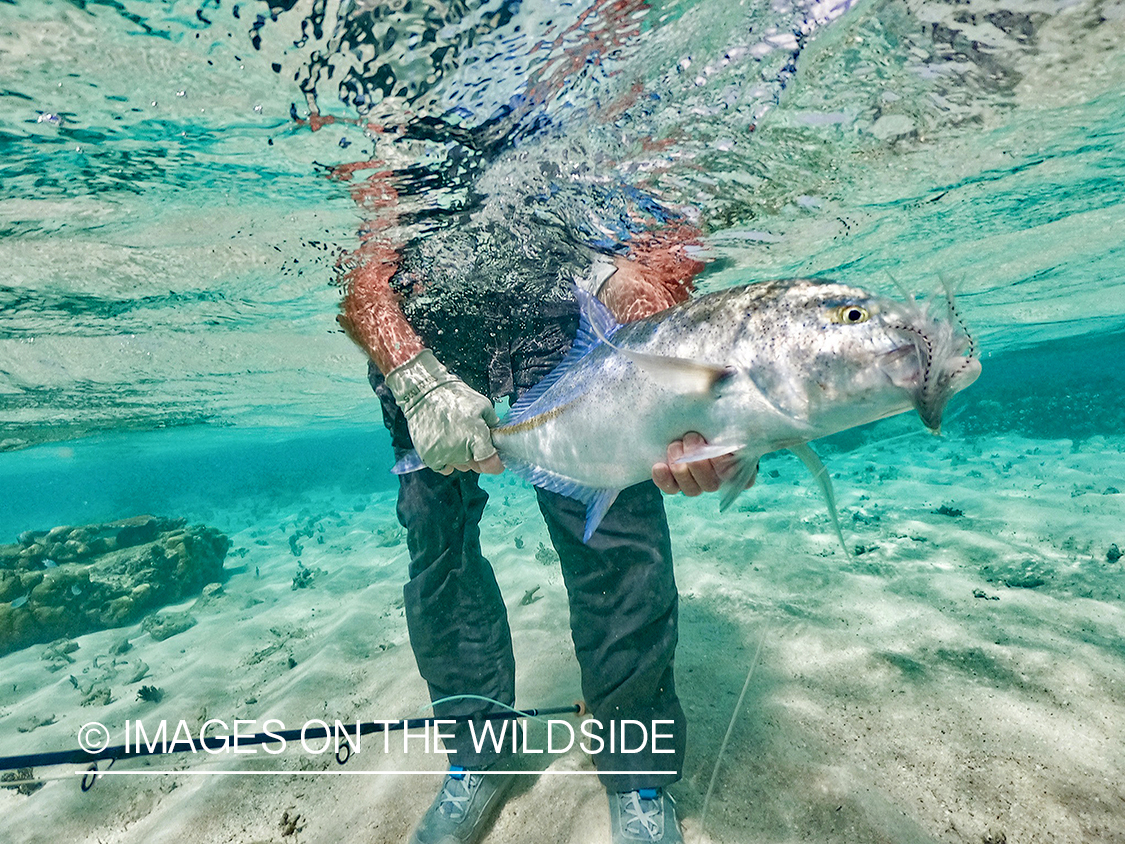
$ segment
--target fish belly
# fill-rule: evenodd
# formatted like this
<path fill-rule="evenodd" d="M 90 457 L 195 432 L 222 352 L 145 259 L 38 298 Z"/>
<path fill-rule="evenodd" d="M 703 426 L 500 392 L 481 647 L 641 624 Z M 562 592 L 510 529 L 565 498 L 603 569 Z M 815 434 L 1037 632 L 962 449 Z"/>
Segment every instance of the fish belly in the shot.
<path fill-rule="evenodd" d="M 653 464 L 665 458 L 668 444 L 690 430 L 698 431 L 706 437 L 712 434 L 712 426 L 703 407 L 684 407 L 684 403 L 655 390 L 636 389 L 626 381 L 611 379 L 610 383 L 590 389 L 573 400 L 561 403 L 506 432 L 503 427 L 495 431 L 493 439 L 502 460 L 513 457 L 529 465 L 592 488 L 621 489 L 650 478 Z"/>

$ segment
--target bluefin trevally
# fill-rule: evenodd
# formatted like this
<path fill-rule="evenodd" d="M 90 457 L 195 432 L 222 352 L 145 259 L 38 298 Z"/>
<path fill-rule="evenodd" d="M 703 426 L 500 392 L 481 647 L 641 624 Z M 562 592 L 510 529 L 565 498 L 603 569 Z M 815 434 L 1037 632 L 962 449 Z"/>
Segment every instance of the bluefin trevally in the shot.
<path fill-rule="evenodd" d="M 928 428 L 938 432 L 948 398 L 975 381 L 981 370 L 975 347 L 949 296 L 924 303 L 891 300 L 852 286 L 816 279 L 792 279 L 735 287 L 702 295 L 647 318 L 621 325 L 599 300 L 578 289 L 582 315 L 576 339 L 562 363 L 514 404 L 491 438 L 505 466 L 534 485 L 575 498 L 588 506 L 585 536 L 587 542 L 621 489 L 651 477 L 652 465 L 665 459 L 667 444 L 691 430 L 701 433 L 708 444 L 683 456 L 683 462 L 733 454 L 738 468 L 721 489 L 720 508 L 728 508 L 752 477 L 761 455 L 781 449 L 792 449 L 813 471 L 835 512 L 826 472 L 806 442 L 915 408 Z M 399 474 L 422 467 L 413 453 L 395 464 Z"/>

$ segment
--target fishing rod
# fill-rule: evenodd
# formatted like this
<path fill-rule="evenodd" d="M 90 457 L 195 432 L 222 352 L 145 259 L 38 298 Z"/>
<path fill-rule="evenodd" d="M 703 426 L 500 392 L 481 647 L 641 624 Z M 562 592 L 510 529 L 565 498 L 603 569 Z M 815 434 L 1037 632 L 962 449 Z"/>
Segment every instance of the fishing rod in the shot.
<path fill-rule="evenodd" d="M 509 711 L 451 716 L 446 718 L 423 717 L 389 721 L 358 721 L 353 727 L 338 721 L 334 727 L 306 727 L 258 733 L 237 737 L 237 747 L 344 736 L 348 740 L 337 747 L 336 760 L 341 765 L 346 763 L 351 754 L 351 742 L 364 735 L 429 727 L 435 724 L 466 723 L 470 721 L 501 721 L 565 714 L 583 715 L 586 711 L 584 702 L 579 701 L 567 706 L 519 709 L 507 707 Z M 96 778 L 97 762 L 109 760 L 111 765 L 119 759 L 166 755 L 197 751 L 197 745 L 210 753 L 222 752 L 230 747 L 229 736 L 209 736 L 201 734 L 192 738 L 149 743 L 145 741 L 112 746 L 93 752 L 79 748 L 68 750 L 17 755 L 0 757 L 0 771 L 73 764 L 89 764 L 87 771 L 96 772 L 89 782 L 83 776 L 82 791 L 88 790 Z M 37 780 L 33 776 L 23 780 L 9 780 L 2 783 L 6 787 Z"/>

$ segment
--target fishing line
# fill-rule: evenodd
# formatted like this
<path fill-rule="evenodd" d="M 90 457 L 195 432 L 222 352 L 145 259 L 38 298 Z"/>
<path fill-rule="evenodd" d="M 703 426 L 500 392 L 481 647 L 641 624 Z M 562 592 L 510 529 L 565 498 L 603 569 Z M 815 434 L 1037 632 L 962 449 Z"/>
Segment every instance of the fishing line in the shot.
<path fill-rule="evenodd" d="M 705 795 L 701 812 L 700 823 L 699 844 L 704 844 L 705 825 L 710 799 L 716 783 L 721 761 L 727 747 L 758 661 L 768 632 L 768 625 L 763 628 L 756 651 L 752 660 L 718 753 L 708 787 Z"/>

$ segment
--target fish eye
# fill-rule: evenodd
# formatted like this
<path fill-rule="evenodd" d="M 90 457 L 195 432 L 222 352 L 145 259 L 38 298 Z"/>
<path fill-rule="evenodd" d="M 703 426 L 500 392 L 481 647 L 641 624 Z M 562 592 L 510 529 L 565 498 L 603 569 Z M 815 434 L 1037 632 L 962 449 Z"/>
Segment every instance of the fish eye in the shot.
<path fill-rule="evenodd" d="M 859 305 L 849 304 L 838 307 L 835 312 L 833 321 L 842 324 L 857 324 L 865 322 L 870 318 L 869 310 Z"/>

